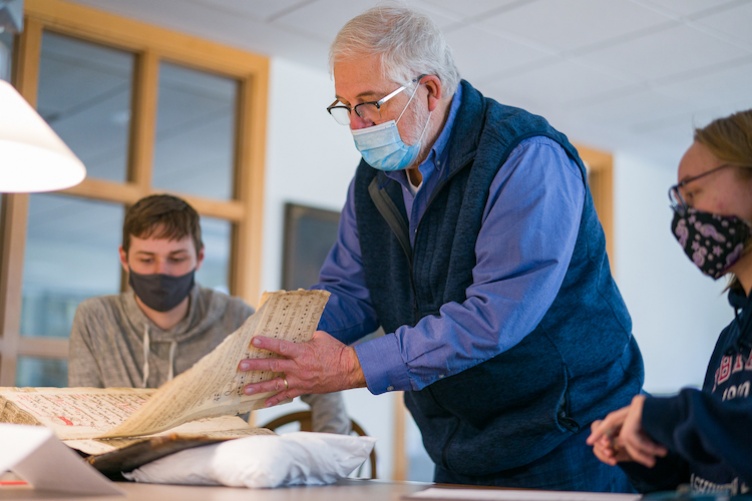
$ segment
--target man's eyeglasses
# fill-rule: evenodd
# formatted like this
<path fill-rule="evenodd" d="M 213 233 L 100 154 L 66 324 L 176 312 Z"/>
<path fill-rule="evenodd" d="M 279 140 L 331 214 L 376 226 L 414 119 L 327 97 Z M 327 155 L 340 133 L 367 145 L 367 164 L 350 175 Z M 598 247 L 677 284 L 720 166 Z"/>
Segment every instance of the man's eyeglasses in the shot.
<path fill-rule="evenodd" d="M 668 194 L 670 201 L 670 205 L 674 212 L 683 215 L 687 212 L 688 206 L 682 195 L 680 190 L 689 183 L 697 180 L 727 167 L 734 166 L 736 164 L 724 164 L 696 176 L 687 178 L 669 188 Z"/>
<path fill-rule="evenodd" d="M 350 125 L 350 114 L 353 110 L 358 117 L 368 121 L 375 122 L 380 119 L 380 109 L 385 103 L 415 83 L 418 82 L 427 75 L 423 74 L 413 79 L 410 83 L 400 87 L 378 101 L 371 101 L 360 103 L 352 107 L 341 104 L 338 105 L 339 100 L 336 99 L 327 109 L 328 113 L 339 123 L 343 125 Z"/>

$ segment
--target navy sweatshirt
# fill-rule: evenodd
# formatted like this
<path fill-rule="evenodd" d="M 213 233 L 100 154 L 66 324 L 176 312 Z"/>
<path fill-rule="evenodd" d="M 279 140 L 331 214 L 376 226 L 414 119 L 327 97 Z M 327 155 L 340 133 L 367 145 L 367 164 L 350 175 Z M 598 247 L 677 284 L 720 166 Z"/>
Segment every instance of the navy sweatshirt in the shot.
<path fill-rule="evenodd" d="M 728 491 L 732 495 L 748 493 L 752 487 L 752 399 L 750 393 L 752 382 L 752 298 L 748 298 L 741 289 L 731 289 L 728 295 L 729 301 L 735 311 L 735 318 L 721 333 L 709 363 L 702 391 L 684 388 L 677 396 L 664 398 L 648 397 L 645 401 L 642 420 L 643 429 L 652 439 L 668 448 L 670 452 L 668 456 L 659 460 L 654 468 L 648 469 L 632 463 L 621 465 L 637 489 L 644 492 L 673 489 L 682 484 L 689 484 L 693 491 L 702 492 Z"/>

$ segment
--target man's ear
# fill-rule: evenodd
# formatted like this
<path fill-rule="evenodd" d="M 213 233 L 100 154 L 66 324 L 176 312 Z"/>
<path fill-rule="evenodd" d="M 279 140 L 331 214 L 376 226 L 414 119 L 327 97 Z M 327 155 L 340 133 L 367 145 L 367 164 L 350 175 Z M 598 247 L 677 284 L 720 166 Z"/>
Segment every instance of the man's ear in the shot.
<path fill-rule="evenodd" d="M 205 255 L 204 251 L 204 247 L 202 246 L 197 255 L 196 271 L 198 271 L 200 268 L 203 262 Z"/>
<path fill-rule="evenodd" d="M 123 245 L 119 246 L 119 255 L 121 264 L 123 268 L 126 272 L 129 272 L 129 269 L 127 253 L 123 248 L 122 246 Z"/>
<path fill-rule="evenodd" d="M 427 91 L 428 107 L 429 111 L 434 111 L 438 106 L 443 94 L 443 88 L 440 79 L 434 75 L 427 75 L 420 81 L 425 87 Z"/>

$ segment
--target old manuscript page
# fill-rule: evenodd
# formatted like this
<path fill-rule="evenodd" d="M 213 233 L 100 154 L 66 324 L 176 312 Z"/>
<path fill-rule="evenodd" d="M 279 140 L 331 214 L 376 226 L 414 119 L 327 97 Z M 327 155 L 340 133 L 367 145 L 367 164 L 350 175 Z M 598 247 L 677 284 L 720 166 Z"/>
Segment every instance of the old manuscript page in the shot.
<path fill-rule="evenodd" d="M 188 422 L 157 434 L 137 437 L 106 439 L 84 439 L 64 440 L 64 443 L 70 447 L 91 455 L 98 455 L 114 451 L 145 440 L 152 437 L 172 435 L 187 439 L 193 437 L 200 437 L 206 439 L 215 438 L 224 440 L 255 435 L 274 435 L 272 431 L 262 428 L 254 428 L 249 426 L 247 422 L 237 416 L 221 416 Z"/>
<path fill-rule="evenodd" d="M 241 359 L 276 356 L 271 353 L 250 346 L 251 339 L 258 335 L 296 342 L 304 342 L 311 339 L 329 296 L 329 292 L 300 290 L 290 292 L 283 291 L 265 294 L 260 308 L 242 327 L 229 336 L 214 350 L 196 363 L 192 368 L 160 387 L 154 395 L 125 421 L 98 438 L 125 437 L 157 433 L 187 421 L 226 414 L 244 413 L 263 406 L 263 402 L 271 393 L 252 395 L 243 394 L 243 387 L 248 384 L 269 380 L 281 375 L 270 371 L 241 373 L 236 370 Z"/>
<path fill-rule="evenodd" d="M 9 423 L 34 425 L 40 424 L 51 428 L 57 437 L 64 440 L 69 439 L 89 438 L 100 434 L 118 425 L 129 415 L 141 407 L 156 390 L 152 389 L 112 388 L 105 389 L 90 388 L 10 388 L 6 390 L 0 390 L 0 396 L 5 397 L 10 403 L 3 409 L 2 420 Z"/>

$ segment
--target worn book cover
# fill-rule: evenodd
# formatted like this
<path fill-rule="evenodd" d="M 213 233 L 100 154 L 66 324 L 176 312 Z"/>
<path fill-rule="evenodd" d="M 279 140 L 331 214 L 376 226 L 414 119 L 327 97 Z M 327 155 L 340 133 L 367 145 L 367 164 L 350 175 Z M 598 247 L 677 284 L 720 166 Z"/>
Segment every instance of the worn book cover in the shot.
<path fill-rule="evenodd" d="M 239 373 L 236 369 L 241 359 L 275 356 L 250 345 L 252 337 L 260 335 L 297 342 L 308 341 L 314 333 L 328 296 L 327 291 L 288 291 L 264 294 L 260 308 L 238 330 L 228 336 L 217 348 L 197 362 L 193 367 L 157 389 L 105 388 L 0 388 L 0 422 L 48 426 L 66 444 L 88 456 L 89 461 L 103 471 L 127 471 L 147 462 L 180 449 L 254 434 L 273 433 L 268 430 L 250 427 L 247 422 L 237 416 L 261 407 L 269 394 L 245 395 L 242 390 L 246 384 L 268 380 L 280 375 L 266 371 Z"/>

